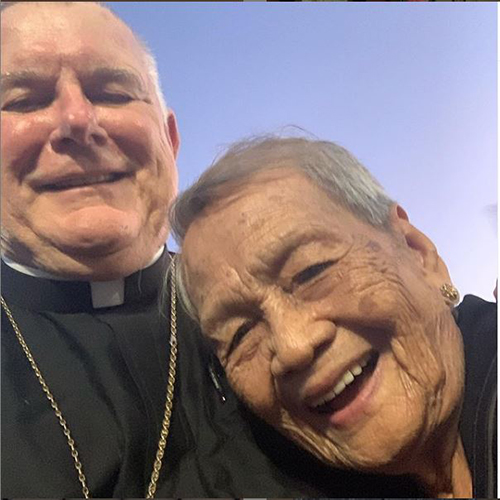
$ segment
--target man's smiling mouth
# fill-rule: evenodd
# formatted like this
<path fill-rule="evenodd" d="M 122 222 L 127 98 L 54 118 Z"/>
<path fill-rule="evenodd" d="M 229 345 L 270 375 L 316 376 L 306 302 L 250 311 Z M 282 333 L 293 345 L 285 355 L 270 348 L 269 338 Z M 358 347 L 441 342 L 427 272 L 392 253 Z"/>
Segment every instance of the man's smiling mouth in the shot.
<path fill-rule="evenodd" d="M 308 405 L 310 410 L 317 413 L 331 413 L 339 410 L 345 407 L 356 398 L 375 369 L 379 356 L 378 352 L 372 351 L 344 372 L 340 380 L 331 391 L 314 401 Z"/>
<path fill-rule="evenodd" d="M 60 191 L 75 188 L 116 182 L 126 177 L 130 176 L 130 173 L 126 173 L 120 172 L 121 173 L 101 174 L 86 176 L 64 180 L 64 179 L 56 182 L 44 185 L 42 189 L 46 191 Z"/>

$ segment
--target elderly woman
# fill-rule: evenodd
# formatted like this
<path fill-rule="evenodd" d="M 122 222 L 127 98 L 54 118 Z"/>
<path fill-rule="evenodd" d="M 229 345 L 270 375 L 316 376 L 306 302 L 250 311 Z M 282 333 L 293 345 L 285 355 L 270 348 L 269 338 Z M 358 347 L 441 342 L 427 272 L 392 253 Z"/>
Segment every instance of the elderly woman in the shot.
<path fill-rule="evenodd" d="M 226 373 L 230 385 L 252 412 L 319 460 L 311 470 L 325 462 L 335 479 L 329 495 L 366 496 L 495 497 L 492 447 L 496 404 L 496 347 L 494 306 L 470 296 L 457 314 L 458 294 L 433 243 L 410 223 L 404 210 L 388 197 L 371 175 L 348 151 L 332 143 L 298 138 L 263 138 L 236 144 L 179 198 L 172 212 L 173 227 L 182 248 L 178 277 L 185 307 L 200 323 Z M 347 469 L 344 477 L 333 472 Z M 484 324 L 476 328 L 478 317 Z M 343 479 L 350 485 L 342 489 Z"/>

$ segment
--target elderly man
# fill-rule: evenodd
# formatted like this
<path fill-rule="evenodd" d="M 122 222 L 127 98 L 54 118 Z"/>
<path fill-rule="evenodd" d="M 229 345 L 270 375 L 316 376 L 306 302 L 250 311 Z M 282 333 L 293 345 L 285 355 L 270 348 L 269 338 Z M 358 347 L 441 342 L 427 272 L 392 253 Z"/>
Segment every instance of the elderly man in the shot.
<path fill-rule="evenodd" d="M 151 497 L 156 493 L 173 497 L 232 496 L 292 496 L 320 493 L 276 470 L 248 436 L 235 400 L 214 371 L 209 379 L 207 354 L 188 318 L 176 312 L 175 293 L 168 293 L 160 314 L 158 294 L 170 257 L 163 247 L 168 233 L 167 209 L 178 188 L 175 162 L 179 141 L 175 117 L 162 101 L 154 61 L 129 28 L 107 9 L 95 3 L 17 3 L 2 6 L 2 129 L 1 133 L 3 254 L 2 273 L 2 490 L 4 497 Z"/>

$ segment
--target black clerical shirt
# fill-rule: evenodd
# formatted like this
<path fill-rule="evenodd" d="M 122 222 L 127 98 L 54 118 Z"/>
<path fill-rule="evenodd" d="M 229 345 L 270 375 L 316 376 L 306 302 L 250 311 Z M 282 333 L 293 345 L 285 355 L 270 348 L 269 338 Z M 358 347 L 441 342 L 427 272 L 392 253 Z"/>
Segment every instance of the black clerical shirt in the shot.
<path fill-rule="evenodd" d="M 152 266 L 125 279 L 125 304 L 114 307 L 93 309 L 89 283 L 35 278 L 14 270 L 2 263 L 2 292 L 71 430 L 93 497 L 144 497 L 150 477 L 164 411 L 169 357 L 169 297 L 163 306 L 159 306 L 158 297 L 168 259 L 167 254 Z M 290 496 L 301 492 L 287 476 L 282 476 L 255 445 L 247 427 L 239 416 L 236 402 L 226 385 L 226 403 L 222 401 L 207 372 L 208 354 L 195 326 L 178 308 L 178 365 L 172 421 L 157 496 L 180 497 Z M 81 497 L 82 493 L 68 445 L 54 413 L 4 314 L 2 318 L 2 497 Z"/>

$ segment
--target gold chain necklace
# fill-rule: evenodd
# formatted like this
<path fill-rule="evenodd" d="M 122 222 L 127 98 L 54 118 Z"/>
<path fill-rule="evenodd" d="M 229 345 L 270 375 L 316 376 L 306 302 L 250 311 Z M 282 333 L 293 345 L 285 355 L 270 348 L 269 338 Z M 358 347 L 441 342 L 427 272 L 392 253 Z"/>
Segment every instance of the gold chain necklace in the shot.
<path fill-rule="evenodd" d="M 165 409 L 161 432 L 150 481 L 147 491 L 146 498 L 154 498 L 168 436 L 173 404 L 177 354 L 177 328 L 176 305 L 175 266 L 175 259 L 171 259 L 171 274 L 170 347 L 169 372 L 167 385 Z M 68 425 L 37 364 L 8 305 L 2 296 L 0 300 L 20 344 L 57 418 L 67 440 L 78 476 L 84 498 L 90 498 L 90 493 L 74 439 L 73 439 Z"/>

